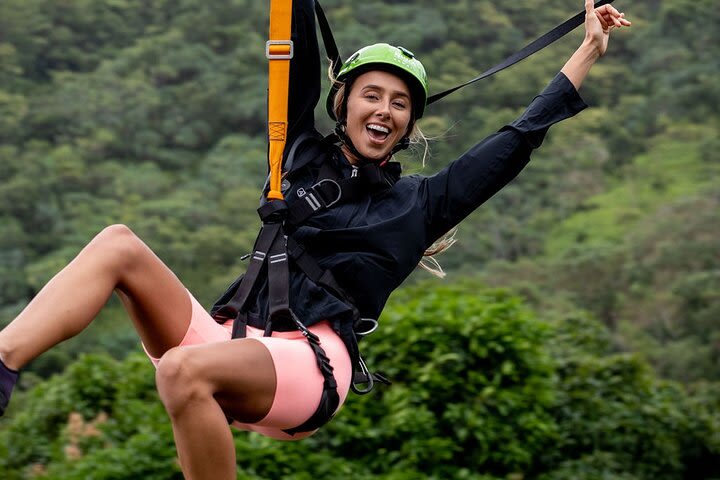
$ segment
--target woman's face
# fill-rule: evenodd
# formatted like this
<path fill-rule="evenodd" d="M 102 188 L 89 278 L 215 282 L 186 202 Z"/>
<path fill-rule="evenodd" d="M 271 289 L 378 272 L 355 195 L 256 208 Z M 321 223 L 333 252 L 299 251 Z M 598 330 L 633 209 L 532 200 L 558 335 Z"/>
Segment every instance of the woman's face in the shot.
<path fill-rule="evenodd" d="M 412 111 L 410 92 L 406 84 L 399 76 L 383 71 L 375 70 L 359 75 L 353 83 L 347 101 L 347 125 L 346 132 L 356 149 L 368 159 L 382 161 L 386 159 L 395 145 L 408 133 Z M 343 150 L 350 163 L 357 164 L 357 158 L 343 145 Z"/>

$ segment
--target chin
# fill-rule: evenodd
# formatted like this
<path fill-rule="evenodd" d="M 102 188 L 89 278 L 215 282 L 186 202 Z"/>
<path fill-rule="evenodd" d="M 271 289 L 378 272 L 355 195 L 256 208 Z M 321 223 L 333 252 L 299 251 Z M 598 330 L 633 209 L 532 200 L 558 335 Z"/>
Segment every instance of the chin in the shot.
<path fill-rule="evenodd" d="M 363 151 L 361 149 L 360 153 L 362 153 L 365 157 L 366 158 L 371 160 L 374 162 L 379 162 L 387 158 L 390 152 L 390 150 L 381 152 L 378 152 L 375 150 L 371 152 Z"/>

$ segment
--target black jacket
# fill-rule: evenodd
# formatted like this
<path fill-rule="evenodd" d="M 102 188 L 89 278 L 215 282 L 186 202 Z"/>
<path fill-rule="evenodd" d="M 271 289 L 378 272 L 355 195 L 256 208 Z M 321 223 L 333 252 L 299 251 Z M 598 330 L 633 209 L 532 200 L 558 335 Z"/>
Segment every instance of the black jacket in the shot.
<path fill-rule="evenodd" d="M 512 180 L 528 163 L 533 149 L 540 146 L 550 126 L 581 111 L 586 106 L 569 80 L 560 72 L 518 119 L 476 144 L 460 157 L 432 176 L 410 175 L 401 177 L 392 188 L 330 209 L 311 218 L 291 235 L 304 245 L 321 266 L 331 270 L 339 284 L 352 296 L 362 317 L 378 318 L 389 296 L 417 266 L 425 249 Z M 303 142 L 294 158 L 293 165 L 305 165 L 294 169 L 289 177 L 290 185 L 284 192 L 288 203 L 296 201 L 300 193 L 315 183 L 320 163 L 335 160 L 342 175 L 349 176 L 353 169 L 337 148 L 324 146 L 314 127 L 314 109 L 320 97 L 320 62 L 312 0 L 295 0 L 293 17 L 293 39 L 296 52 L 291 64 L 288 146 L 303 132 L 312 132 L 312 140 Z M 325 319 L 335 320 L 336 327 L 350 321 L 350 308 L 310 280 L 291 263 L 290 294 L 291 308 L 306 326 Z M 268 290 L 266 280 L 259 288 L 249 318 L 266 319 Z M 236 284 L 233 284 L 213 308 L 213 313 L 232 297 Z"/>

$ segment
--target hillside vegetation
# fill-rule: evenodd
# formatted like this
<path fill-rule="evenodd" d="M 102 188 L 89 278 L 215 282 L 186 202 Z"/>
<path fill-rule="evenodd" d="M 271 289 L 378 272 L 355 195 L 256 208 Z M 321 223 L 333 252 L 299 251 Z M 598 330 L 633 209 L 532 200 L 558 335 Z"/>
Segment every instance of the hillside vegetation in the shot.
<path fill-rule="evenodd" d="M 593 69 L 580 92 L 591 108 L 553 128 L 524 173 L 461 224 L 455 246 L 438 258 L 449 276 L 441 282 L 418 270 L 391 299 L 376 337 L 367 340 L 368 356 L 396 379 L 395 385 L 362 398 L 354 397 L 326 430 L 304 443 L 281 444 L 243 433 L 237 434 L 239 478 L 356 478 L 675 479 L 720 478 L 720 328 L 720 120 L 720 11 L 708 0 L 617 0 L 614 4 L 633 21 L 633 27 L 613 33 L 607 55 Z M 157 252 L 204 305 L 209 305 L 245 267 L 239 258 L 251 249 L 259 224 L 255 210 L 266 170 L 265 117 L 267 3 L 248 0 L 64 0 L 3 0 L 0 9 L 0 323 L 4 326 L 104 225 L 126 223 Z M 140 356 L 137 338 L 118 302 L 112 300 L 87 332 L 37 359 L 25 370 L 7 419 L 0 420 L 0 478 L 179 478 L 169 424 L 155 395 L 151 366 Z M 324 2 L 344 57 L 375 40 L 404 45 L 421 58 L 429 73 L 431 94 L 468 80 L 583 8 L 580 0 L 493 2 L 484 0 Z M 401 155 L 405 171 L 432 174 L 480 139 L 515 118 L 555 74 L 582 39 L 580 30 L 510 69 L 467 88 L 430 107 L 419 125 L 434 140 L 424 168 L 417 149 Z M 319 107 L 317 125 L 328 133 L 333 126 Z"/>

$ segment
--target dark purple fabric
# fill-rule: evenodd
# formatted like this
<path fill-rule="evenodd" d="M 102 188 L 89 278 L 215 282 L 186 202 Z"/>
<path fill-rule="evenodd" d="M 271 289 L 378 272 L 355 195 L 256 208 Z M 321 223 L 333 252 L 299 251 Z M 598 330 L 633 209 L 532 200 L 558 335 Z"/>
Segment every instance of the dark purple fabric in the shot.
<path fill-rule="evenodd" d="M 18 372 L 7 367 L 0 358 L 0 415 L 2 415 L 8 404 L 10 396 L 18 378 Z"/>

